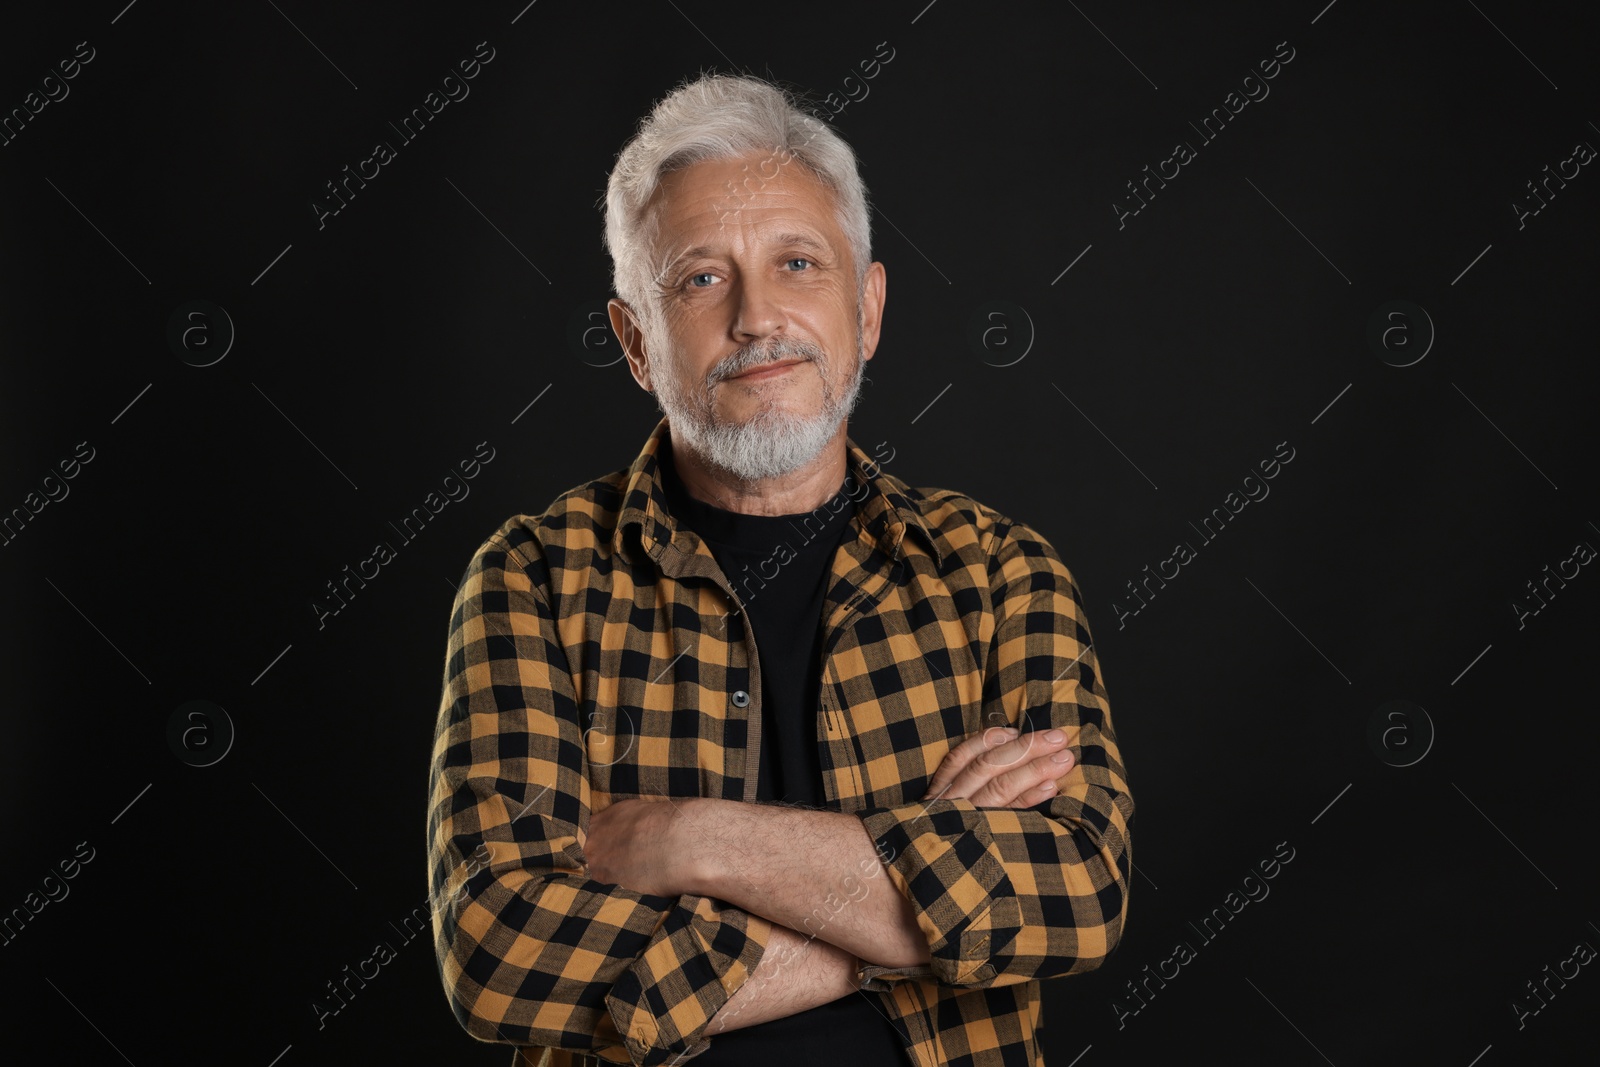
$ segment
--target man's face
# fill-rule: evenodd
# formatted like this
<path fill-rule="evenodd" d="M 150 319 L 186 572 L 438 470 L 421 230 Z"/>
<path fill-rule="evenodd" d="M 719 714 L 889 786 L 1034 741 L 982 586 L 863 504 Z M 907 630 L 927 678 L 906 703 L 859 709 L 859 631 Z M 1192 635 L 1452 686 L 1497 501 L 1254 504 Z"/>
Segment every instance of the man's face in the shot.
<path fill-rule="evenodd" d="M 655 316 L 636 316 L 619 301 L 612 301 L 611 317 L 638 383 L 655 394 L 676 439 L 690 446 L 707 463 L 741 479 L 773 478 L 811 462 L 835 436 L 857 399 L 863 372 L 877 345 L 884 291 L 883 265 L 871 264 L 862 291 L 857 291 L 850 247 L 836 219 L 831 193 L 796 160 L 762 151 L 736 159 L 701 163 L 666 175 L 651 205 L 660 220 L 653 255 Z"/>

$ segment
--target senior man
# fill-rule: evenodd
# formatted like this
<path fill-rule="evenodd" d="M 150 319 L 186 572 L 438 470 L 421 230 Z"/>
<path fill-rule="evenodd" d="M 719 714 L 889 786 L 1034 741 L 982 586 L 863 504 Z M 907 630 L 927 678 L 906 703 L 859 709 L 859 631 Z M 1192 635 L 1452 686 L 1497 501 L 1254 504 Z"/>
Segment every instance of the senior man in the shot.
<path fill-rule="evenodd" d="M 887 441 L 868 455 L 846 432 L 866 365 L 877 349 L 885 297 L 885 266 L 871 260 L 866 195 L 851 147 L 777 86 L 749 77 L 705 76 L 662 99 L 618 157 L 606 188 L 605 231 L 617 294 L 609 314 L 636 382 L 656 397 L 662 416 L 631 466 L 569 490 L 538 514 L 511 517 L 475 551 L 454 602 L 434 750 L 429 825 L 436 950 L 451 1008 L 474 1038 L 518 1046 L 515 1063 L 553 1067 L 582 1063 L 1042 1065 L 1040 980 L 1094 970 L 1117 945 L 1127 916 L 1133 806 L 1078 588 L 1054 548 L 1036 531 L 955 490 L 911 487 L 883 469 L 895 453 Z"/>

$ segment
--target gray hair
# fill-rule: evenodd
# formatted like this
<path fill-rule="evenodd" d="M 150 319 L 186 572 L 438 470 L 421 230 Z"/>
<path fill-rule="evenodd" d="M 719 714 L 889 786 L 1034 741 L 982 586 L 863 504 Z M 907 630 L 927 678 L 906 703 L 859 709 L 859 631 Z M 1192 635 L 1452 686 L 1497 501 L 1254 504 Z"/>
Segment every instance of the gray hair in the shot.
<path fill-rule="evenodd" d="M 757 166 L 756 187 L 773 177 L 784 161 L 796 160 L 833 193 L 838 221 L 854 258 L 856 288 L 859 294 L 871 259 L 871 231 L 866 188 L 859 175 L 854 151 L 826 122 L 804 109 L 802 100 L 789 91 L 756 77 L 712 74 L 683 84 L 657 103 L 619 154 L 606 187 L 604 244 L 613 261 L 613 284 L 618 296 L 649 321 L 656 320 L 657 304 L 651 289 L 659 266 L 652 261 L 652 244 L 658 233 L 659 215 L 646 216 L 647 207 L 664 174 L 705 161 L 730 159 L 761 149 L 774 153 Z"/>

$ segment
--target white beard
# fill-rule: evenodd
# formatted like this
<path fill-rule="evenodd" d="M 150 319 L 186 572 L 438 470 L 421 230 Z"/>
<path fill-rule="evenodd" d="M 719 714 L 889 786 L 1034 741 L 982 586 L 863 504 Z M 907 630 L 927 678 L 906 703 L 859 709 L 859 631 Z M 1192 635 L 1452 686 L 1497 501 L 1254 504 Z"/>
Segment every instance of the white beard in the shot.
<path fill-rule="evenodd" d="M 752 481 L 784 475 L 813 461 L 838 432 L 841 422 L 855 409 L 865 369 L 859 316 L 854 370 L 843 396 L 836 395 L 831 386 L 827 356 L 819 347 L 804 341 L 781 340 L 765 345 L 748 345 L 713 367 L 705 382 L 692 391 L 685 389 L 673 358 L 652 360 L 651 370 L 658 406 L 668 419 L 671 437 L 695 453 L 705 463 L 740 481 Z M 719 420 L 711 399 L 711 385 L 762 364 L 787 359 L 805 359 L 811 361 L 790 374 L 820 373 L 824 400 L 820 411 L 809 418 L 780 410 L 770 397 L 743 424 Z M 668 350 L 664 347 L 653 347 L 657 353 Z M 778 383 L 779 389 L 793 383 Z"/>

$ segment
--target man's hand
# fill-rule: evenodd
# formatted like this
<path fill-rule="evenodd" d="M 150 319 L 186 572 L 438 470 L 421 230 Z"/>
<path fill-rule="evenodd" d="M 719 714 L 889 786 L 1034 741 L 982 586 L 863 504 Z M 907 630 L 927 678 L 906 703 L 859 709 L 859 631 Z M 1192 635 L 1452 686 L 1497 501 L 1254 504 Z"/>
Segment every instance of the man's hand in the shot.
<path fill-rule="evenodd" d="M 676 803 L 664 798 L 629 799 L 615 801 L 591 817 L 583 848 L 590 877 L 596 881 L 620 885 L 637 892 L 670 897 L 689 892 L 691 850 L 681 846 L 679 838 L 683 816 Z"/>
<path fill-rule="evenodd" d="M 1015 728 L 990 727 L 967 739 L 946 754 L 922 799 L 970 799 L 976 806 L 1026 808 L 1043 802 L 1055 794 L 1059 780 L 1073 768 L 1074 762 L 1067 736 L 1060 730 L 1034 731 L 1019 736 Z"/>

